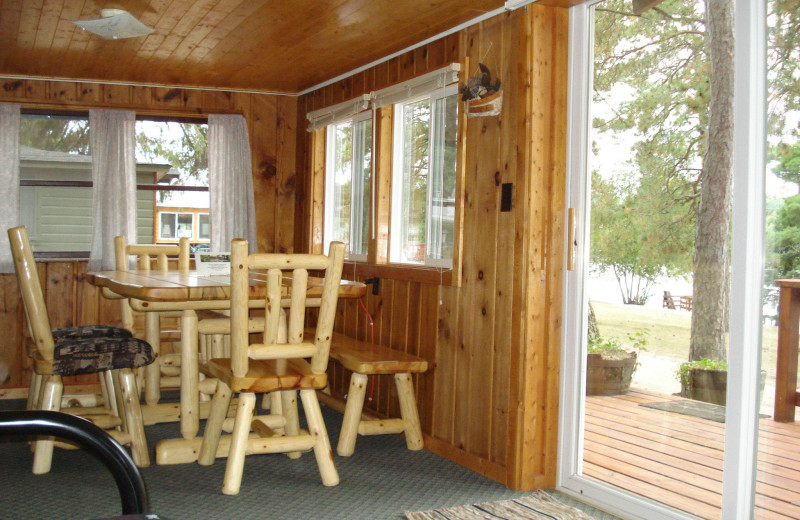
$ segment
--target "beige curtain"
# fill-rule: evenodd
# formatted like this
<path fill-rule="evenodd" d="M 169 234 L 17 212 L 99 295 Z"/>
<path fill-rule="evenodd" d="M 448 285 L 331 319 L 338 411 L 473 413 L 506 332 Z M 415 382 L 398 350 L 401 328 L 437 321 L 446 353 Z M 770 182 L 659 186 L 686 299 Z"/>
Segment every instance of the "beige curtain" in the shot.
<path fill-rule="evenodd" d="M 244 238 L 248 240 L 250 252 L 256 252 L 256 229 L 251 157 L 248 133 L 245 118 L 241 115 L 226 115 L 210 114 L 209 119 L 209 135 L 208 139 L 211 240 L 211 252 L 229 251 L 232 238 Z"/>
<path fill-rule="evenodd" d="M 136 172 L 135 149 L 135 113 L 131 111 L 107 110 L 94 110 L 90 111 L 90 137 L 92 160 L 93 198 L 93 231 L 89 265 L 89 270 L 106 270 L 115 268 L 114 247 L 114 236 L 124 235 L 129 243 L 136 243 Z"/>
<path fill-rule="evenodd" d="M 2 207 L 0 214 L 0 273 L 9 273 L 14 272 L 7 232 L 9 228 L 19 225 L 19 181 L 20 177 L 19 162 L 20 136 L 20 104 L 0 104 L 0 203 Z"/>

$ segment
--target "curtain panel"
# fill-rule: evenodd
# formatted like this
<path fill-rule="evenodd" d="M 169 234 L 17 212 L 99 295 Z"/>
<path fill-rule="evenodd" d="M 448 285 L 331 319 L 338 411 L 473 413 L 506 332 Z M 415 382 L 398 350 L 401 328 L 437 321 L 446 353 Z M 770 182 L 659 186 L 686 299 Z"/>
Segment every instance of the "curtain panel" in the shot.
<path fill-rule="evenodd" d="M 135 148 L 135 112 L 129 111 L 91 109 L 90 116 L 93 192 L 93 231 L 89 265 L 89 270 L 106 270 L 115 268 L 114 237 L 118 235 L 124 235 L 129 243 L 137 243 L 136 226 L 136 171 Z"/>
<path fill-rule="evenodd" d="M 7 232 L 9 228 L 19 225 L 19 200 L 20 166 L 19 162 L 20 152 L 20 104 L 0 104 L 0 203 L 2 207 L 0 214 L 0 225 L 2 229 L 0 235 L 0 273 L 10 273 L 15 271 L 11 255 Z"/>
<path fill-rule="evenodd" d="M 230 115 L 210 114 L 208 119 L 209 133 L 208 144 L 211 235 L 211 252 L 229 251 L 232 238 L 244 238 L 248 240 L 250 253 L 257 252 L 255 211 L 250 144 L 245 118 L 241 115 Z"/>

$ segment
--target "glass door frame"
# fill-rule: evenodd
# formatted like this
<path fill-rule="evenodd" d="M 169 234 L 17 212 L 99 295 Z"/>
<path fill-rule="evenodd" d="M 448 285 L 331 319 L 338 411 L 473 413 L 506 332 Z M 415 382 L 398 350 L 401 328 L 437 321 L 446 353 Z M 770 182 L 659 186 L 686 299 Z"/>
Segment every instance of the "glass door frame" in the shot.
<path fill-rule="evenodd" d="M 761 302 L 764 253 L 764 193 L 766 106 L 766 3 L 762 0 L 735 0 L 736 51 L 735 128 L 732 233 L 731 292 L 729 358 L 729 379 L 743 383 L 729 387 L 725 439 L 722 509 L 720 519 L 752 519 L 754 506 L 758 416 L 758 388 L 761 354 Z M 692 518 L 691 515 L 624 492 L 582 475 L 584 417 L 586 320 L 588 303 L 583 274 L 587 271 L 589 259 L 586 237 L 589 228 L 588 160 L 591 116 L 593 19 L 591 7 L 595 1 L 570 8 L 570 25 L 567 184 L 565 198 L 568 208 L 575 208 L 574 237 L 574 271 L 565 271 L 560 390 L 557 490 L 607 511 L 627 518 L 652 520 Z M 570 251 L 565 240 L 564 251 Z"/>

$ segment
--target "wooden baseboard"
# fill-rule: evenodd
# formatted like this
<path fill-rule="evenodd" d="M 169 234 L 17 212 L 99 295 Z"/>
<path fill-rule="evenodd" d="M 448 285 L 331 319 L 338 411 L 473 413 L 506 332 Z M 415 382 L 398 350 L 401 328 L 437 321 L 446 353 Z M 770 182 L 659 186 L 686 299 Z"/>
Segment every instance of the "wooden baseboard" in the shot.
<path fill-rule="evenodd" d="M 498 464 L 483 459 L 473 454 L 468 453 L 445 442 L 425 434 L 423 435 L 425 448 L 471 470 L 508 486 L 508 475 L 507 468 Z"/>

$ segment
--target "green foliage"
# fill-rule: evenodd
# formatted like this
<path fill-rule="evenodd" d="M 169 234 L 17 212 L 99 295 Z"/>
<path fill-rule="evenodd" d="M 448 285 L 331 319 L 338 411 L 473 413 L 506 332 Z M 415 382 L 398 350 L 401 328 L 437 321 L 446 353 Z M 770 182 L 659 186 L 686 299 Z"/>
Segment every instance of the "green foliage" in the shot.
<path fill-rule="evenodd" d="M 208 127 L 204 124 L 180 123 L 172 122 L 156 126 L 150 125 L 147 132 L 137 131 L 137 152 L 147 160 L 154 161 L 166 161 L 181 171 L 181 182 L 191 179 L 208 183 Z"/>
<path fill-rule="evenodd" d="M 628 0 L 607 0 L 596 9 L 594 101 L 607 116 L 594 118 L 594 128 L 597 135 L 618 136 L 634 141 L 629 160 L 615 165 L 604 156 L 601 170 L 592 173 L 592 240 L 590 258 L 594 268 L 601 272 L 611 271 L 616 276 L 624 303 L 644 305 L 658 277 L 684 275 L 691 273 L 698 194 L 699 161 L 705 147 L 708 95 L 708 58 L 705 48 L 704 7 L 702 3 L 668 0 L 640 16 L 632 15 Z"/>
<path fill-rule="evenodd" d="M 800 278 L 800 194 L 785 198 L 783 203 L 768 219 L 767 250 L 769 251 L 766 262 L 767 280 L 768 284 L 777 278 Z"/>
<path fill-rule="evenodd" d="M 588 338 L 587 353 L 619 352 L 639 351 L 647 351 L 646 346 L 648 342 L 647 337 L 650 331 L 646 328 L 642 328 L 628 335 L 628 341 L 623 345 L 619 340 L 609 337 L 596 336 Z"/>
<path fill-rule="evenodd" d="M 153 162 L 164 161 L 170 164 L 180 172 L 180 177 L 172 182 L 176 185 L 208 185 L 208 125 L 202 124 L 169 122 L 156 124 L 148 121 L 137 122 L 136 142 L 138 158 Z M 167 192 L 162 191 L 158 194 L 163 202 Z M 146 124 L 146 132 L 142 126 Z"/>
<path fill-rule="evenodd" d="M 628 174 L 627 176 L 619 175 L 605 181 L 597 172 L 593 172 L 592 179 L 591 261 L 595 270 L 602 272 L 611 271 L 616 276 L 624 303 L 641 305 L 645 303 L 658 277 L 682 275 L 691 270 L 691 255 L 693 247 L 693 215 L 688 205 L 676 202 L 663 184 L 649 176 Z"/>
<path fill-rule="evenodd" d="M 680 382 L 683 389 L 687 389 L 690 388 L 690 384 L 689 373 L 690 369 L 716 370 L 727 371 L 729 365 L 724 361 L 709 360 L 708 358 L 703 358 L 699 360 L 689 361 L 681 363 L 675 374 L 676 379 Z"/>
<path fill-rule="evenodd" d="M 20 122 L 20 144 L 43 150 L 74 153 L 84 155 L 89 155 L 90 138 L 88 120 L 84 119 L 70 119 L 58 117 L 52 117 L 23 116 Z"/>

